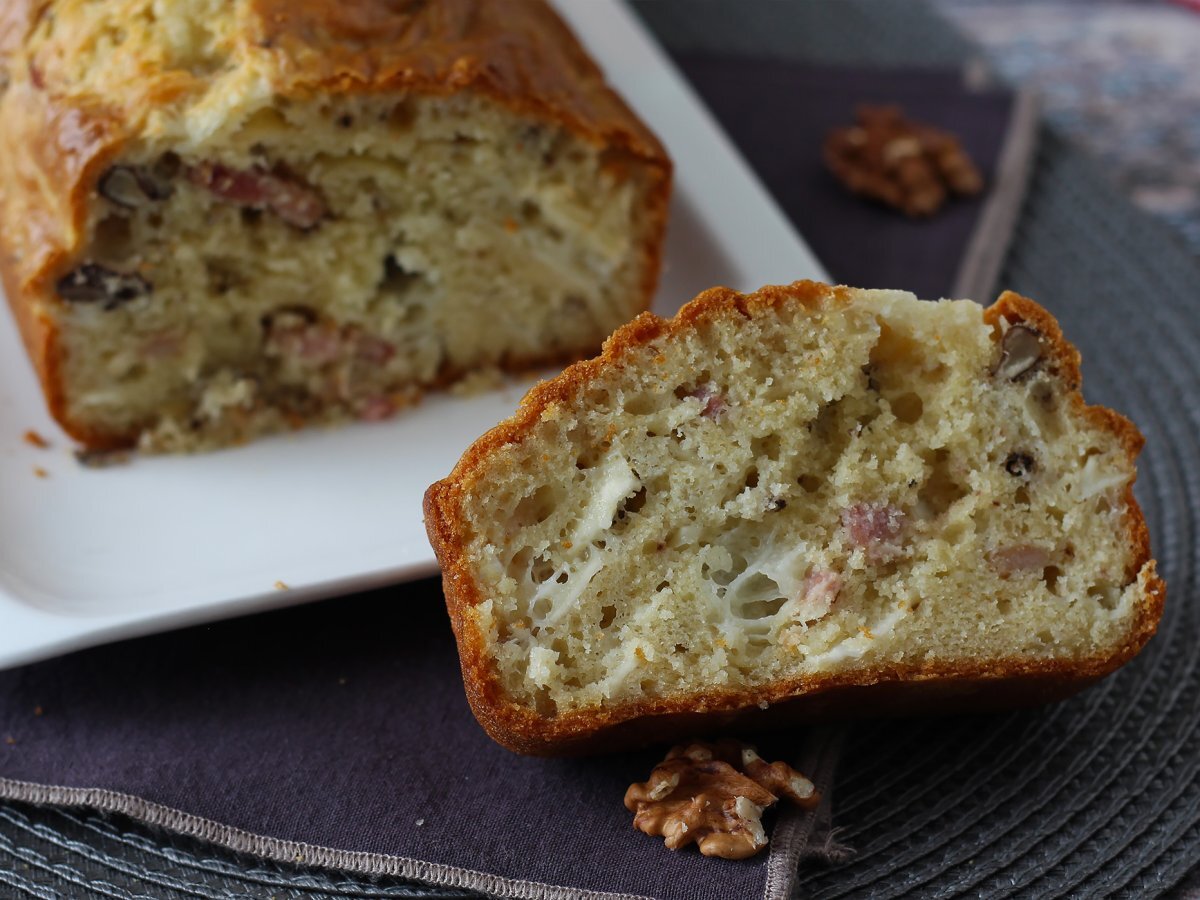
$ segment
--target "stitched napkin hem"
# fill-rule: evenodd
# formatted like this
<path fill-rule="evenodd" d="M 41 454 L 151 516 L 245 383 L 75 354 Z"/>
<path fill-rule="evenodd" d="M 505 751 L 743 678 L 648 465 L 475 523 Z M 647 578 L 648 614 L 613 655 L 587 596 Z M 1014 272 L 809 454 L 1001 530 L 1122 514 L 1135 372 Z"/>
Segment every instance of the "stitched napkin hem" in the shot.
<path fill-rule="evenodd" d="M 371 875 L 395 876 L 524 900 L 653 900 L 645 895 L 591 891 L 527 880 L 507 878 L 479 871 L 386 854 L 350 851 L 269 837 L 257 834 L 124 793 L 104 789 L 55 786 L 0 777 L 0 798 L 40 805 L 75 806 L 122 814 L 138 821 L 253 856 L 289 864 L 305 864 Z M 830 802 L 833 779 L 845 729 L 820 729 L 806 742 L 807 748 L 801 755 L 801 769 L 813 779 L 823 798 L 820 806 L 810 811 L 789 806 L 782 810 L 772 832 L 764 900 L 785 900 L 789 897 L 799 863 L 803 858 L 837 859 L 836 846 L 829 841 Z"/>
<path fill-rule="evenodd" d="M 385 854 L 350 851 L 263 836 L 197 816 L 131 795 L 104 789 L 51 786 L 0 777 L 0 798 L 41 805 L 86 807 L 106 812 L 118 813 L 147 824 L 201 840 L 241 853 L 289 864 L 304 864 L 365 874 L 394 876 L 525 900 L 654 900 L 644 895 L 593 891 L 532 881 L 508 878 L 478 871 Z"/>

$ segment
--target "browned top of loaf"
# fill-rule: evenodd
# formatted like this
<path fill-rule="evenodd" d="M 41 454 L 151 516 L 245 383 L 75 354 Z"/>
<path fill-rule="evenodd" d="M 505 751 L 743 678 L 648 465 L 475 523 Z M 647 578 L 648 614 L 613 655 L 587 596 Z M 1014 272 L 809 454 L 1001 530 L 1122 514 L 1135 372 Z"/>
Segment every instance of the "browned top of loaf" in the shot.
<path fill-rule="evenodd" d="M 662 193 L 667 190 L 671 162 L 657 139 L 604 80 L 603 73 L 545 0 L 412 0 L 403 4 L 381 0 L 243 0 L 228 4 L 225 15 L 236 17 L 245 8 L 224 64 L 262 74 L 278 97 L 304 98 L 319 94 L 413 93 L 446 94 L 467 90 L 484 94 L 516 112 L 555 122 L 610 151 L 613 166 L 631 158 L 662 169 Z M 0 6 L 0 86 L 7 81 L 0 107 L 0 275 L 53 410 L 62 409 L 52 323 L 32 306 L 34 297 L 53 302 L 53 284 L 75 264 L 83 242 L 87 211 L 98 178 L 154 110 L 184 116 L 188 99 L 203 93 L 214 76 L 204 68 L 165 67 L 147 58 L 132 81 L 108 72 L 107 65 L 87 66 L 83 83 L 68 74 L 90 45 L 81 31 L 78 4 L 64 0 L 13 0 Z M 53 15 L 56 25 L 48 37 L 38 25 Z M 131 15 L 128 28 L 140 27 Z"/>
<path fill-rule="evenodd" d="M 490 736 L 513 751 L 544 755 L 600 751 L 746 721 L 752 726 L 793 716 L 829 718 L 855 714 L 847 704 L 878 713 L 933 709 L 976 709 L 1059 698 L 1111 672 L 1132 658 L 1155 633 L 1165 599 L 1166 584 L 1156 575 L 1145 520 L 1130 483 L 1125 492 L 1125 528 L 1132 559 L 1125 576 L 1129 584 L 1147 566 L 1144 598 L 1125 644 L 1083 660 L 1010 660 L 999 663 L 920 662 L 779 681 L 758 689 L 716 689 L 700 694 L 655 698 L 598 709 L 581 709 L 547 719 L 510 700 L 504 692 L 487 651 L 486 640 L 464 613 L 486 599 L 464 553 L 468 537 L 462 505 L 467 490 L 485 475 L 489 457 L 502 446 L 525 440 L 548 407 L 573 404 L 587 386 L 612 369 L 621 367 L 634 351 L 707 322 L 768 315 L 785 303 L 797 302 L 814 311 L 827 303 L 852 303 L 852 288 L 801 281 L 785 286 L 768 286 L 747 295 L 720 286 L 704 291 L 668 320 L 646 312 L 611 335 L 599 357 L 572 365 L 554 379 L 534 385 L 512 417 L 489 431 L 469 447 L 448 477 L 430 486 L 423 501 L 427 531 L 443 573 L 444 594 L 458 644 L 465 687 L 473 711 Z M 1145 441 L 1133 422 L 1109 408 L 1087 405 L 1081 395 L 1080 353 L 1066 340 L 1054 316 L 1031 299 L 1006 291 L 983 315 L 999 340 L 1001 316 L 1010 324 L 1026 324 L 1041 333 L 1050 361 L 1048 370 L 1060 377 L 1072 408 L 1122 444 L 1132 461 Z M 962 695 L 953 685 L 970 689 Z"/>
<path fill-rule="evenodd" d="M 318 94 L 405 92 L 448 94 L 467 89 L 485 94 L 517 112 L 558 122 L 573 132 L 614 150 L 614 164 L 622 152 L 669 170 L 670 164 L 662 145 L 612 89 L 577 39 L 544 0 L 415 0 L 401 5 L 380 0 L 246 0 L 248 11 L 225 65 L 261 72 L 279 97 L 303 98 Z M 17 152 L 17 158 L 0 169 L 4 195 L 0 229 L 5 245 L 6 287 L 37 290 L 66 271 L 64 258 L 79 247 L 87 199 L 101 172 L 156 106 L 184 111 L 186 99 L 202 91 L 213 78 L 209 72 L 160 67 L 148 59 L 135 85 L 104 76 L 103 66 L 83 84 L 68 79 L 66 62 L 84 43 L 70 21 L 73 5 L 42 0 L 17 0 L 0 8 L 0 58 L 10 82 L 0 109 L 9 139 L 3 149 Z M 37 29 L 40 19 L 56 16 L 55 29 L 47 39 Z M 238 4 L 230 4 L 227 15 L 236 16 Z"/>

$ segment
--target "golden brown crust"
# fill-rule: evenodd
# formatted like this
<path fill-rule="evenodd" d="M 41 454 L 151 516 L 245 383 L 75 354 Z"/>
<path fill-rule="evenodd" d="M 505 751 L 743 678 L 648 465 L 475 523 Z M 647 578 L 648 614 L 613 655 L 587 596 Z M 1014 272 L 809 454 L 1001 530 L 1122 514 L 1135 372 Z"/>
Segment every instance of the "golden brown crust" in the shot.
<path fill-rule="evenodd" d="M 1127 640 L 1113 652 L 1081 661 L 1011 659 L 1001 664 L 968 662 L 891 665 L 854 673 L 818 675 L 779 681 L 751 690 L 724 689 L 570 712 L 549 719 L 509 700 L 499 682 L 483 636 L 466 615 L 485 599 L 471 574 L 464 550 L 461 504 L 470 485 L 482 475 L 486 459 L 504 445 L 521 441 L 552 405 L 570 403 L 584 388 L 631 353 L 658 338 L 682 333 L 705 322 L 777 308 L 786 301 L 797 301 L 812 309 L 825 302 L 850 302 L 850 290 L 802 280 L 787 286 L 768 286 L 747 296 L 722 287 L 705 290 L 668 321 L 646 312 L 610 336 L 600 357 L 574 364 L 555 379 L 538 384 L 527 393 L 515 415 L 481 437 L 468 449 L 449 476 L 429 487 L 423 502 L 427 531 L 443 573 L 444 595 L 458 645 L 466 695 L 478 720 L 493 739 L 516 752 L 540 755 L 591 753 L 730 727 L 747 728 L 858 715 L 993 709 L 1060 700 L 1117 669 L 1135 655 L 1155 633 L 1165 599 L 1166 584 L 1157 576 L 1144 518 L 1129 486 L 1126 493 L 1128 541 L 1135 551 L 1127 577 L 1141 584 L 1142 599 Z M 1097 425 L 1118 437 L 1133 460 L 1144 440 L 1131 421 L 1108 409 L 1086 405 L 1080 393 L 1079 352 L 1065 340 L 1054 316 L 1033 301 L 1008 291 L 983 314 L 988 325 L 1022 323 L 1039 331 L 1075 406 Z"/>
<path fill-rule="evenodd" d="M 558 125 L 605 150 L 607 164 L 617 167 L 635 164 L 645 170 L 650 188 L 641 215 L 648 235 L 642 250 L 644 308 L 649 306 L 657 283 L 671 186 L 671 162 L 658 140 L 609 86 L 578 40 L 544 0 L 419 0 L 397 4 L 376 0 L 249 0 L 231 63 L 262 71 L 278 97 L 301 99 L 327 94 L 449 94 L 465 90 L 484 94 L 518 114 Z M 135 85 L 112 85 L 99 76 L 93 85 L 64 84 L 61 68 L 77 49 L 64 37 L 29 46 L 38 21 L 55 6 L 51 0 L 15 0 L 0 9 L 0 84 L 10 81 L 0 98 L 0 192 L 0 276 L 53 415 L 67 432 L 91 450 L 132 445 L 137 435 L 101 432 L 69 418 L 61 369 L 61 346 L 50 313 L 61 301 L 54 292 L 55 281 L 81 261 L 88 210 L 100 175 L 136 136 L 151 108 L 196 94 L 204 77 L 177 69 L 157 70 L 146 60 Z M 505 367 L 513 371 L 552 361 L 548 356 Z M 57 22 L 56 33 L 71 34 L 70 22 Z"/>
<path fill-rule="evenodd" d="M 51 413 L 71 435 L 95 450 L 115 445 L 111 438 L 70 422 L 61 374 L 62 351 L 51 310 L 59 301 L 52 292 L 55 279 L 70 266 L 81 242 L 91 187 L 117 151 L 118 140 L 112 122 L 97 110 L 62 103 L 29 80 L 10 85 L 0 102 L 0 116 L 6 124 L 0 132 L 0 184 L 4 193 L 0 209 L 0 277 L 27 349 L 43 387 Z"/>
<path fill-rule="evenodd" d="M 370 0 L 252 0 L 256 45 L 275 54 L 272 76 L 278 89 L 290 97 L 315 92 L 401 91 L 449 93 L 468 88 L 488 94 L 511 108 L 552 119 L 599 144 L 620 149 L 657 164 L 667 165 L 666 153 L 653 135 L 606 84 L 602 73 L 561 19 L 542 0 L 444 0 L 391 4 Z"/>

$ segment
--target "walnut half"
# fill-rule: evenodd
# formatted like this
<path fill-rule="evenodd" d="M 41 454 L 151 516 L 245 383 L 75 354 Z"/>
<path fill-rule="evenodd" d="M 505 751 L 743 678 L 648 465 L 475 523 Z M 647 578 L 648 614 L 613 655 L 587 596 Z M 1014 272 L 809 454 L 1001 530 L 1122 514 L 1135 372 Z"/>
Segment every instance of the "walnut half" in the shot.
<path fill-rule="evenodd" d="M 715 743 L 697 742 L 674 747 L 644 783 L 631 784 L 624 798 L 625 807 L 635 814 L 634 827 L 652 836 L 664 836 L 667 848 L 674 850 L 695 842 L 702 854 L 740 860 L 758 853 L 768 842 L 761 820 L 762 813 L 784 796 L 805 809 L 816 806 L 820 798 L 811 781 L 783 762 L 766 763 L 751 746 L 735 740 L 723 740 Z"/>
<path fill-rule="evenodd" d="M 950 193 L 965 196 L 977 195 L 983 188 L 983 177 L 957 139 L 948 132 L 907 119 L 898 106 L 859 106 L 856 125 L 830 131 L 823 148 L 826 164 L 835 177 L 854 193 L 870 197 L 911 217 L 931 216 L 945 203 Z"/>

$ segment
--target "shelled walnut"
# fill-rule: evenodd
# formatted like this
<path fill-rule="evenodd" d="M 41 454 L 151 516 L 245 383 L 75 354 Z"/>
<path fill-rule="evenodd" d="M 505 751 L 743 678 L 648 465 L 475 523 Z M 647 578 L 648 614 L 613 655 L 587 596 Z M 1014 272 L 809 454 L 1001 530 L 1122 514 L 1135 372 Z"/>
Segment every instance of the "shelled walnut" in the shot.
<path fill-rule="evenodd" d="M 951 192 L 965 196 L 978 194 L 983 188 L 982 176 L 955 136 L 943 130 L 906 119 L 900 107 L 863 105 L 857 109 L 857 125 L 831 130 L 824 145 L 824 159 L 832 172 L 851 192 L 875 199 L 912 217 L 930 216 L 941 208 Z"/>
<path fill-rule="evenodd" d="M 697 742 L 674 747 L 645 782 L 631 785 L 624 798 L 626 808 L 635 813 L 634 826 L 649 835 L 664 837 L 667 848 L 674 850 L 695 842 L 702 854 L 740 860 L 758 853 L 768 842 L 760 816 L 783 796 L 805 809 L 818 805 L 820 797 L 811 781 L 783 762 L 766 763 L 749 744 L 727 739 L 715 743 Z"/>

